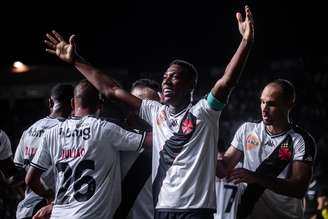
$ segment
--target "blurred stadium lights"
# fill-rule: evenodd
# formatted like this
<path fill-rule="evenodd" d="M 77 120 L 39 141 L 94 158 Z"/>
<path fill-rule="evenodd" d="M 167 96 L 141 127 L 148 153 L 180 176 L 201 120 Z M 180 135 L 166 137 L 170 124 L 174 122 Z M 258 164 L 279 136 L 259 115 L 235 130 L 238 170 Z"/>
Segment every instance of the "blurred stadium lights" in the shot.
<path fill-rule="evenodd" d="M 14 73 L 25 73 L 29 71 L 30 70 L 29 66 L 25 65 L 25 64 L 19 61 L 15 61 L 13 64 L 11 71 Z"/>

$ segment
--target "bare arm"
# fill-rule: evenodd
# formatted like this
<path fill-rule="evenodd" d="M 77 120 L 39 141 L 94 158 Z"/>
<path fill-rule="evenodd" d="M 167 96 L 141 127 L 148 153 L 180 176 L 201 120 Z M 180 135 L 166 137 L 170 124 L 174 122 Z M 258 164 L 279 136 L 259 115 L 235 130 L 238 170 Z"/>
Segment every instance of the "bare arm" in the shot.
<path fill-rule="evenodd" d="M 43 172 L 39 169 L 35 168 L 32 166 L 30 166 L 28 171 L 26 175 L 25 182 L 35 193 L 49 200 L 52 200 L 54 197 L 53 191 L 44 187 L 40 180 L 40 178 Z"/>
<path fill-rule="evenodd" d="M 243 152 L 242 152 L 238 150 L 232 146 L 230 146 L 227 151 L 226 151 L 222 157 L 218 157 L 216 170 L 216 174 L 219 178 L 223 178 L 227 176 L 237 164 L 241 159 L 242 157 Z"/>
<path fill-rule="evenodd" d="M 115 81 L 103 72 L 92 65 L 86 61 L 77 53 L 76 48 L 75 35 L 71 35 L 68 44 L 60 34 L 55 31 L 52 31 L 52 34 L 46 34 L 48 40 L 44 40 L 47 47 L 46 51 L 57 56 L 62 60 L 75 66 L 87 79 L 92 84 L 103 94 L 108 98 L 113 98 L 123 102 L 131 106 L 134 110 L 138 110 L 141 105 L 141 99 L 134 96 L 120 87 Z"/>
<path fill-rule="evenodd" d="M 232 89 L 237 83 L 241 75 L 244 66 L 247 60 L 254 38 L 254 24 L 252 14 L 248 6 L 245 6 L 245 11 L 246 17 L 244 21 L 240 13 L 238 13 L 236 15 L 240 32 L 242 36 L 242 39 L 237 50 L 227 66 L 225 70 L 224 74 L 216 83 L 212 89 L 212 94 L 219 100 L 224 103 L 227 102 L 230 93 Z"/>
<path fill-rule="evenodd" d="M 294 197 L 299 199 L 303 198 L 307 190 L 308 184 L 312 174 L 311 166 L 307 163 L 302 161 L 294 161 L 291 165 L 290 170 L 289 177 L 285 179 L 278 178 L 270 176 L 266 176 L 260 175 L 256 173 L 242 168 L 238 168 L 232 171 L 230 178 L 229 176 L 229 181 L 233 181 L 236 183 L 244 182 L 249 183 L 255 183 L 260 185 L 277 193 L 288 196 Z"/>

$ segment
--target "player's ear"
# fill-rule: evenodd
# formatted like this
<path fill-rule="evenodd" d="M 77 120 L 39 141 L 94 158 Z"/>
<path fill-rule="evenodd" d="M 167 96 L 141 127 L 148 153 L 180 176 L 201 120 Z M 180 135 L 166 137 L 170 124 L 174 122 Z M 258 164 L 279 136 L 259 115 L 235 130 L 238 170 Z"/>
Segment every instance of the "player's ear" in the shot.
<path fill-rule="evenodd" d="M 49 109 L 52 109 L 54 105 L 54 102 L 51 97 L 50 99 L 49 97 L 48 101 L 48 105 Z"/>
<path fill-rule="evenodd" d="M 74 116 L 75 109 L 75 105 L 74 98 L 71 98 L 71 103 L 72 113 Z"/>

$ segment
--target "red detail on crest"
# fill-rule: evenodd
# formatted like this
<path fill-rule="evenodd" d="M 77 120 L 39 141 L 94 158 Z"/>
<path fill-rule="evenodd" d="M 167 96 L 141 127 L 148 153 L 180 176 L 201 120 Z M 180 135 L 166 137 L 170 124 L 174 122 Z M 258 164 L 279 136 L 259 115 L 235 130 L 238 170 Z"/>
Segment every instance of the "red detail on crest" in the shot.
<path fill-rule="evenodd" d="M 183 121 L 182 126 L 182 130 L 184 134 L 188 134 L 193 130 L 193 126 L 192 121 L 193 120 L 187 119 Z"/>
<path fill-rule="evenodd" d="M 278 155 L 281 160 L 290 160 L 291 158 L 291 152 L 288 147 L 281 147 L 279 150 L 279 155 Z"/>

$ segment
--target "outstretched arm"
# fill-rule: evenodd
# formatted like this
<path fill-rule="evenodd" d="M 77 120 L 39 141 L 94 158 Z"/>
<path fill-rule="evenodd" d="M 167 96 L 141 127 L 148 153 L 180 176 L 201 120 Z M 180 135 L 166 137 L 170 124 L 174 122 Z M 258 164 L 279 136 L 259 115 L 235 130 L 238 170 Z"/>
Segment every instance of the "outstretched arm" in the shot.
<path fill-rule="evenodd" d="M 242 39 L 237 50 L 227 66 L 225 70 L 224 74 L 216 83 L 212 89 L 212 94 L 219 100 L 224 103 L 227 102 L 230 93 L 232 89 L 237 83 L 239 79 L 242 72 L 244 66 L 247 60 L 252 44 L 254 40 L 254 24 L 252 14 L 249 7 L 245 5 L 245 11 L 246 17 L 243 21 L 242 15 L 238 12 L 236 15 L 238 23 L 240 34 L 242 35 Z"/>
<path fill-rule="evenodd" d="M 56 31 L 52 31 L 52 34 L 46 34 L 47 40 L 44 41 L 47 46 L 46 51 L 57 56 L 62 60 L 75 66 L 87 79 L 91 83 L 103 94 L 108 98 L 113 98 L 125 103 L 132 107 L 133 109 L 138 110 L 141 104 L 141 99 L 134 96 L 120 87 L 115 81 L 103 72 L 90 64 L 77 54 L 76 48 L 75 35 L 71 35 L 67 43 L 62 36 L 58 33 Z"/>

